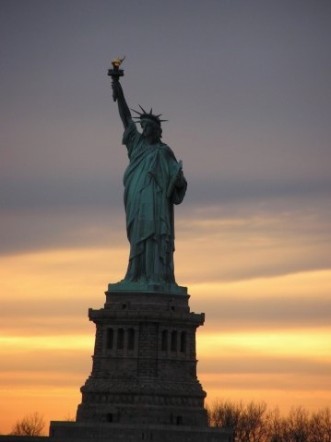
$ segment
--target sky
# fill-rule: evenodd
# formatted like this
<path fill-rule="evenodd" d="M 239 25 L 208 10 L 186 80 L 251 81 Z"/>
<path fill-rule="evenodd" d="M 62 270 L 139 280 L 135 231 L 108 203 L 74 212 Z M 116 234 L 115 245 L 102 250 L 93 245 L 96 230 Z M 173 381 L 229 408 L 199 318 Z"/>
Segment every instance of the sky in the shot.
<path fill-rule="evenodd" d="M 206 324 L 197 331 L 198 376 L 207 394 L 207 404 L 219 399 L 238 401 L 264 401 L 284 412 L 301 404 L 311 411 L 331 405 L 331 192 L 331 27 L 331 3 L 327 0 L 124 0 L 0 0 L 0 48 L 1 52 L 0 123 L 0 307 L 0 433 L 8 433 L 16 421 L 32 411 L 40 412 L 47 421 L 74 418 L 80 399 L 80 390 L 90 372 L 94 341 L 94 326 L 87 320 L 88 307 L 102 308 L 107 284 L 124 278 L 128 257 L 124 215 L 122 176 L 128 161 L 122 140 L 122 126 L 112 95 L 107 71 L 114 57 L 125 55 L 123 88 L 130 107 L 137 109 L 139 104 L 169 120 L 163 126 L 163 139 L 182 161 L 189 188 L 185 200 L 176 210 L 175 274 L 178 284 L 189 287 L 191 311 L 206 313 Z"/>

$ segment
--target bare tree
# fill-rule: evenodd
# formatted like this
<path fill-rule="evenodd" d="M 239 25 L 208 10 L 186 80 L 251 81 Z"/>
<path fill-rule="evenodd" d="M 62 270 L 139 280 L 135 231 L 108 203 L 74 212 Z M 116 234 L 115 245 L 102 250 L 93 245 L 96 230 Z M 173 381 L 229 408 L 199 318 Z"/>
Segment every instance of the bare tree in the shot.
<path fill-rule="evenodd" d="M 310 427 L 309 414 L 303 407 L 291 408 L 286 420 L 284 439 L 284 442 L 309 442 L 310 431 Z"/>
<path fill-rule="evenodd" d="M 228 401 L 223 401 L 217 400 L 208 408 L 209 424 L 212 426 L 231 429 L 233 432 L 233 442 L 331 442 L 331 413 L 330 408 L 325 408 L 313 413 L 310 413 L 302 407 L 292 408 L 286 416 L 282 416 L 277 408 L 270 411 L 267 410 L 267 406 L 264 402 L 260 403 L 251 402 L 245 405 L 241 402 L 235 403 Z"/>
<path fill-rule="evenodd" d="M 243 407 L 242 403 L 236 403 L 228 401 L 215 400 L 211 406 L 208 410 L 209 421 L 210 425 L 215 427 L 226 428 L 237 429 L 240 420 L 243 414 Z"/>
<path fill-rule="evenodd" d="M 239 440 L 242 442 L 264 442 L 266 434 L 265 421 L 265 413 L 267 409 L 267 405 L 263 402 L 259 403 L 249 402 L 251 403 L 247 404 L 243 411 L 242 419 L 241 419 L 239 427 L 240 432 L 238 441 Z"/>
<path fill-rule="evenodd" d="M 237 404 L 229 401 L 218 401 L 220 400 L 214 402 L 208 410 L 210 425 L 222 428 L 227 428 L 233 430 L 233 440 L 236 442 L 265 442 L 265 430 L 264 417 L 267 407 L 266 403 L 257 403 L 251 402 L 245 406 L 241 402 Z"/>
<path fill-rule="evenodd" d="M 286 418 L 281 417 L 279 409 L 275 408 L 266 414 L 265 418 L 266 436 L 266 441 L 275 442 L 284 442 L 285 438 Z"/>
<path fill-rule="evenodd" d="M 310 442 L 331 442 L 331 413 L 330 408 L 324 408 L 312 414 L 310 421 L 310 427 L 311 437 Z"/>
<path fill-rule="evenodd" d="M 16 422 L 11 432 L 11 435 L 28 436 L 40 436 L 42 433 L 45 426 L 45 422 L 42 416 L 37 412 L 36 412 L 22 418 L 22 419 Z"/>

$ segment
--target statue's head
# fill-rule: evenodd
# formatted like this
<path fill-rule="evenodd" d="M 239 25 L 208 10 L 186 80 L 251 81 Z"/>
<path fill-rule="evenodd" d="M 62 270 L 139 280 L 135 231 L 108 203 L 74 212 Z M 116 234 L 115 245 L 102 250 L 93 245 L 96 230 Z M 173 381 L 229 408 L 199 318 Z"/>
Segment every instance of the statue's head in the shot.
<path fill-rule="evenodd" d="M 142 134 L 147 138 L 152 141 L 156 141 L 155 142 L 160 140 L 162 136 L 162 130 L 161 125 L 157 123 L 151 119 L 146 118 L 142 118 L 144 119 L 141 119 L 140 124 L 143 130 Z"/>
<path fill-rule="evenodd" d="M 157 115 L 153 114 L 152 108 L 148 114 L 139 104 L 139 106 L 143 112 L 139 112 L 135 110 L 132 110 L 139 115 L 133 118 L 138 119 L 143 130 L 143 135 L 149 138 L 154 138 L 160 140 L 162 133 L 161 123 L 168 120 L 161 120 L 160 118 L 161 114 Z"/>

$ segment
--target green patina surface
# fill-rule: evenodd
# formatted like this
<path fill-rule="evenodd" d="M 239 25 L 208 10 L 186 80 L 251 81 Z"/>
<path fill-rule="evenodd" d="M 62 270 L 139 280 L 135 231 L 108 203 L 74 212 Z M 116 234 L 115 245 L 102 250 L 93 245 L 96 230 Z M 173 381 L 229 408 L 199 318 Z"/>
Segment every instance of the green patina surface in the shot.
<path fill-rule="evenodd" d="M 182 163 L 178 162 L 171 148 L 161 141 L 161 121 L 159 116 L 144 111 L 139 114 L 140 123 L 143 130 L 139 132 L 133 120 L 118 79 L 113 79 L 113 95 L 118 104 L 119 111 L 124 127 L 123 143 L 127 148 L 129 163 L 124 175 L 124 200 L 126 215 L 126 222 L 127 236 L 130 243 L 130 252 L 127 272 L 122 282 L 110 285 L 115 289 L 126 291 L 139 291 L 143 290 L 163 292 L 180 292 L 184 291 L 175 283 L 173 254 L 175 237 L 174 230 L 174 205 L 181 203 L 185 195 L 187 183 L 182 171 Z"/>

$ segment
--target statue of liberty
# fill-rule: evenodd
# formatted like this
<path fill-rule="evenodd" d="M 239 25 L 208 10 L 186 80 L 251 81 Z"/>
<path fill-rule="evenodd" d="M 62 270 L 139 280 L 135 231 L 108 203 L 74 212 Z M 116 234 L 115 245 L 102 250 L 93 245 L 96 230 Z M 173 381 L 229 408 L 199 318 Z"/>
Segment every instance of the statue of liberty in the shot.
<path fill-rule="evenodd" d="M 154 115 L 152 109 L 148 113 L 140 106 L 141 111 L 134 111 L 138 117 L 132 117 L 130 110 L 125 99 L 122 87 L 118 77 L 123 75 L 123 71 L 118 69 L 121 60 L 114 60 L 113 65 L 114 69 L 108 72 L 112 79 L 113 98 L 118 104 L 118 109 L 124 128 L 123 143 L 127 149 L 129 164 L 124 174 L 124 202 L 125 206 L 127 235 L 130 245 L 130 253 L 128 267 L 124 280 L 117 284 L 129 290 L 152 288 L 162 291 L 176 290 L 177 285 L 175 281 L 173 256 L 174 252 L 174 205 L 182 203 L 187 187 L 187 183 L 182 171 L 182 163 L 177 161 L 171 148 L 161 141 L 162 132 L 161 123 L 167 120 L 161 120 L 159 115 Z M 139 132 L 133 119 L 137 119 L 143 132 Z"/>

